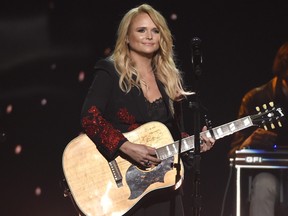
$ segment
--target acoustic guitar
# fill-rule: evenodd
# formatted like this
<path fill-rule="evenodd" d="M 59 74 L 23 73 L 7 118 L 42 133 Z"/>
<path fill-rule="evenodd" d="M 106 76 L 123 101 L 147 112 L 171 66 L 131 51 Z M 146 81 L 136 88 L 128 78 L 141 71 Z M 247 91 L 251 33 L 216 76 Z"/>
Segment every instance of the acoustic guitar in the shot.
<path fill-rule="evenodd" d="M 179 146 L 181 146 L 181 152 L 194 151 L 194 136 L 190 136 L 181 140 L 181 145 L 179 145 L 179 141 L 174 141 L 167 127 L 163 124 L 159 122 L 149 122 L 130 132 L 124 133 L 124 136 L 130 141 L 134 143 L 144 143 L 156 148 L 157 155 L 162 161 L 158 166 L 147 168 L 132 163 L 122 157 L 118 156 L 115 160 L 108 162 L 97 149 L 96 145 L 92 141 L 86 134 L 81 134 L 69 142 L 64 150 L 62 161 L 64 176 L 74 202 L 83 215 L 92 216 L 120 216 L 125 214 L 150 192 L 168 188 L 169 189 L 176 190 L 182 183 L 184 174 L 184 170 L 182 160 L 178 160 Z M 252 126 L 262 126 L 273 125 L 275 121 L 281 126 L 280 120 L 284 115 L 283 111 L 281 107 L 272 107 L 256 114 L 233 121 L 200 133 L 201 136 L 213 137 L 216 140 Z M 175 165 L 180 161 L 181 178 L 175 179 L 177 170 Z"/>

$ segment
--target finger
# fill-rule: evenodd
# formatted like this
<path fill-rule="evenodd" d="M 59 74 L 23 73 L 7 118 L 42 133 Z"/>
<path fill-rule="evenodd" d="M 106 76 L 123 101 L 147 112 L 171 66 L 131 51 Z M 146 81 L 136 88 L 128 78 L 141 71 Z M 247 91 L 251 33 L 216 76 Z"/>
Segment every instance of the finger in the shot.
<path fill-rule="evenodd" d="M 203 126 L 202 131 L 206 131 L 208 129 L 207 126 Z"/>
<path fill-rule="evenodd" d="M 149 167 L 152 165 L 151 161 L 148 160 L 144 162 L 144 166 Z"/>
<path fill-rule="evenodd" d="M 213 141 L 212 143 L 211 140 L 209 138 L 205 137 L 201 137 L 201 141 L 200 139 L 202 145 L 203 144 L 207 144 L 205 145 L 209 146 L 213 145 Z"/>
<path fill-rule="evenodd" d="M 208 146 L 205 144 L 203 145 L 201 145 L 200 150 L 201 152 L 205 152 L 209 150 Z"/>
<path fill-rule="evenodd" d="M 150 164 L 149 161 L 145 162 L 144 163 L 144 164 L 147 168 Z"/>
<path fill-rule="evenodd" d="M 157 166 L 161 161 L 160 162 L 156 161 L 148 160 L 145 164 L 145 165 L 149 165 L 149 166 L 153 165 Z"/>
<path fill-rule="evenodd" d="M 149 162 L 148 160 L 143 160 L 145 161 L 141 161 L 140 164 L 144 166 L 147 166 Z"/>

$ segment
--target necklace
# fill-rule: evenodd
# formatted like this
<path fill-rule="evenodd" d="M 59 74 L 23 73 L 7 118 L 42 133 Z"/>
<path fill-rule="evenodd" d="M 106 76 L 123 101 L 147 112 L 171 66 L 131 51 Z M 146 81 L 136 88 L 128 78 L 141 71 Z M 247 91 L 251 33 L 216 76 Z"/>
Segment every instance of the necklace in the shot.
<path fill-rule="evenodd" d="M 148 85 L 146 81 L 145 83 L 145 81 L 141 79 L 140 82 L 145 88 L 146 92 L 147 91 L 149 90 L 149 86 Z"/>
<path fill-rule="evenodd" d="M 144 77 L 140 78 L 140 83 L 145 91 L 148 92 L 150 89 L 151 85 L 153 85 L 153 82 L 155 81 L 153 81 L 155 78 L 153 70 L 151 70 L 151 72 L 146 73 L 145 77 L 144 75 L 145 79 L 143 78 Z M 149 82 L 150 84 L 150 85 L 148 84 Z"/>

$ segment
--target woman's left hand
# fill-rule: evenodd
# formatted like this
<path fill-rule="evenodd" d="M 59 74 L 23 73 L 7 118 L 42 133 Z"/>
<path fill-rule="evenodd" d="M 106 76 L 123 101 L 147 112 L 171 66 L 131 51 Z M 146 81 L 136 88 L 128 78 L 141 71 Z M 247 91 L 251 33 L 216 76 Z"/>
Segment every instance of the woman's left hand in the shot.
<path fill-rule="evenodd" d="M 200 148 L 200 152 L 204 152 L 210 150 L 213 146 L 215 142 L 215 139 L 211 137 L 209 138 L 205 136 L 201 136 L 200 138 L 201 142 Z M 202 132 L 207 130 L 207 126 L 205 126 L 202 128 Z"/>

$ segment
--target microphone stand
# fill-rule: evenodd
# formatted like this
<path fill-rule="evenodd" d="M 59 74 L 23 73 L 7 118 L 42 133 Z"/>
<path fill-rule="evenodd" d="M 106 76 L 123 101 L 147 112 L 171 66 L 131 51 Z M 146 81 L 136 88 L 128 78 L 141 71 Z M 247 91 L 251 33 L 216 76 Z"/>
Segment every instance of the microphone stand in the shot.
<path fill-rule="evenodd" d="M 194 116 L 193 114 L 194 120 L 194 147 L 193 166 L 194 170 L 193 181 L 194 179 L 193 186 L 193 195 L 192 193 L 193 199 L 193 216 L 197 216 L 200 215 L 201 205 L 200 184 L 200 162 L 201 158 L 200 151 L 200 109 L 198 92 L 197 92 L 195 88 L 195 101 L 193 102 L 189 101 L 189 108 L 192 109 Z"/>
<path fill-rule="evenodd" d="M 199 79 L 202 73 L 201 65 L 202 63 L 202 57 L 200 48 L 200 44 L 201 40 L 197 37 L 192 39 L 192 62 L 195 78 L 194 89 L 195 95 L 195 100 L 194 102 L 190 101 L 189 104 L 189 108 L 193 111 L 194 121 L 194 149 L 193 166 L 194 170 L 193 181 L 193 195 L 192 193 L 193 199 L 193 216 L 200 216 L 201 206 L 200 182 L 200 162 L 201 158 L 200 153 L 200 131 L 201 133 L 200 124 L 200 102 L 198 93 L 199 87 Z"/>

